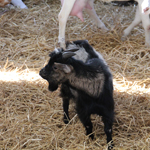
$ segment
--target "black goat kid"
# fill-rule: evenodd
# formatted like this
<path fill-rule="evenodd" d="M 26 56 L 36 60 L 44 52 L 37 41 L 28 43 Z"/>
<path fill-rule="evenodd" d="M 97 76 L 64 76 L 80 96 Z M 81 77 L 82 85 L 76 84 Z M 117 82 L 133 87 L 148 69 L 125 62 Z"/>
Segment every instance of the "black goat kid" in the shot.
<path fill-rule="evenodd" d="M 90 136 L 93 140 L 94 136 L 92 130 L 92 123 L 90 117 L 91 114 L 97 114 L 101 116 L 104 123 L 104 130 L 106 134 L 108 144 L 112 139 L 112 129 L 114 114 L 113 88 L 112 80 L 112 76 L 108 66 L 101 55 L 92 48 L 87 41 L 83 40 L 79 40 L 72 43 L 67 44 L 66 47 L 74 47 L 74 49 L 70 50 L 57 49 L 53 51 L 50 55 L 50 59 L 48 63 L 40 72 L 41 77 L 45 79 L 49 82 L 49 91 L 53 91 L 57 90 L 58 86 L 61 85 L 61 96 L 63 100 L 64 118 L 64 122 L 68 124 L 69 118 L 68 112 L 69 104 L 69 100 L 73 98 L 76 105 L 76 110 L 78 115 L 86 130 L 86 134 Z M 110 144 L 109 149 L 113 148 Z M 84 58 L 82 57 L 84 52 Z"/>

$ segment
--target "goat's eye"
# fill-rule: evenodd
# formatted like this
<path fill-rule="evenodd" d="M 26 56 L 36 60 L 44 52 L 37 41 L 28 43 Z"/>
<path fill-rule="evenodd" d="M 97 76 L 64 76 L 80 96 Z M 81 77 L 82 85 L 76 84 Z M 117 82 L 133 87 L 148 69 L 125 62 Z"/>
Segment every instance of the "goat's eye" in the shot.
<path fill-rule="evenodd" d="M 59 69 L 54 65 L 53 68 L 55 70 Z"/>

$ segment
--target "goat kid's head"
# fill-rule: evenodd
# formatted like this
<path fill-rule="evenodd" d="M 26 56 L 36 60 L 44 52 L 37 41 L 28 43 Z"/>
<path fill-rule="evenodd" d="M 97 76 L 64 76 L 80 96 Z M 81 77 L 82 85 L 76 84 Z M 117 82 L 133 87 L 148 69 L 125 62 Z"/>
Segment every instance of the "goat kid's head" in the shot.
<path fill-rule="evenodd" d="M 73 53 L 79 49 L 73 49 L 64 51 L 64 50 L 57 49 L 51 53 L 50 55 L 50 59 L 48 63 L 45 67 L 41 69 L 39 74 L 40 74 L 41 77 L 48 81 L 49 85 L 49 89 L 50 91 L 54 91 L 58 89 L 59 84 L 64 83 L 67 79 L 67 78 L 73 71 L 73 67 L 71 65 L 67 64 L 68 59 L 75 55 L 75 53 Z"/>

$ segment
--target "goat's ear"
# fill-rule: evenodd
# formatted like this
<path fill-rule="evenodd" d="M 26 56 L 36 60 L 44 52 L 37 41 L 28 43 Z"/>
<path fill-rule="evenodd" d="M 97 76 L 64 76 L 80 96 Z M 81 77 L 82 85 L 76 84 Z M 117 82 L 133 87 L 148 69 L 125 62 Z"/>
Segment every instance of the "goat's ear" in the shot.
<path fill-rule="evenodd" d="M 59 63 L 54 63 L 54 67 L 68 74 L 69 73 L 72 71 L 72 67 L 68 65 Z"/>
<path fill-rule="evenodd" d="M 63 65 L 63 71 L 66 73 L 70 73 L 72 69 L 71 67 L 67 65 Z"/>

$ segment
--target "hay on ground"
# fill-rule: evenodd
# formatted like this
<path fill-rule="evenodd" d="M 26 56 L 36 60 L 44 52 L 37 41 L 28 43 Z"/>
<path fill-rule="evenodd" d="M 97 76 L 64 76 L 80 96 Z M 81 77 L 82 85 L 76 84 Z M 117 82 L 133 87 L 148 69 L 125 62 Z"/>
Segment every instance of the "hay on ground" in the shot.
<path fill-rule="evenodd" d="M 59 90 L 52 93 L 47 90 L 48 83 L 40 78 L 38 73 L 47 61 L 49 52 L 53 50 L 57 44 L 58 32 L 58 21 L 57 17 L 60 10 L 60 2 L 41 0 L 24 0 L 29 8 L 28 10 L 1 8 L 1 12 L 8 10 L 0 17 L 0 149 L 4 150 L 9 149 L 13 150 L 20 149 L 45 149 L 89 149 L 98 150 L 107 148 L 106 141 L 106 136 L 104 133 L 102 119 L 96 115 L 92 115 L 92 120 L 94 128 L 95 138 L 92 142 L 86 135 L 84 128 L 78 118 L 74 109 L 74 105 L 70 105 L 70 118 L 72 118 L 69 124 L 65 125 L 62 120 L 63 115 L 62 106 L 62 102 L 59 96 Z M 125 149 L 124 150 L 134 149 L 139 150 L 143 149 L 146 150 L 150 149 L 150 48 L 146 48 L 144 44 L 145 39 L 144 35 L 144 31 L 141 24 L 134 28 L 131 34 L 125 42 L 121 41 L 121 35 L 123 30 L 133 21 L 136 8 L 132 6 L 128 7 L 120 7 L 109 5 L 102 5 L 104 4 L 96 0 L 95 8 L 98 15 L 110 30 L 108 33 L 104 33 L 95 27 L 86 14 L 84 23 L 75 17 L 70 17 L 67 23 L 66 35 L 66 39 L 72 41 L 72 40 L 87 39 L 92 46 L 103 55 L 111 69 L 114 80 L 114 90 L 115 110 L 116 114 L 113 129 L 113 137 L 115 148 L 117 150 Z"/>

